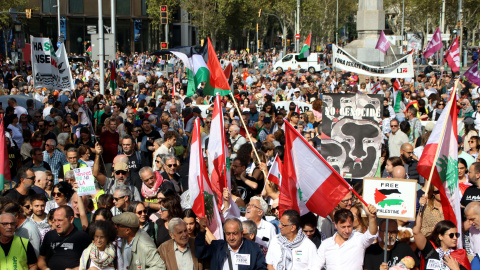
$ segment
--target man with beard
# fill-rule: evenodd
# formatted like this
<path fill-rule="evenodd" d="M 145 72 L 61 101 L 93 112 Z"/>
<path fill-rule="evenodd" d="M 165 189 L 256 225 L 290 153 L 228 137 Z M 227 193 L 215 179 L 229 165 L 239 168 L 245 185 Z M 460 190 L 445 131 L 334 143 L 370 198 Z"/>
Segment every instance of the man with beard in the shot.
<path fill-rule="evenodd" d="M 418 163 L 418 159 L 413 153 L 413 147 L 412 145 L 408 143 L 404 143 L 401 147 L 400 151 L 400 155 L 409 179 L 418 179 L 419 184 L 423 184 L 425 179 L 419 175 L 418 171 L 417 170 Z"/>
<path fill-rule="evenodd" d="M 394 266 L 400 262 L 404 257 L 409 256 L 415 259 L 415 266 L 419 266 L 419 260 L 414 254 L 410 246 L 403 242 L 397 241 L 398 229 L 397 221 L 394 219 L 389 220 L 388 231 L 386 229 L 386 219 L 381 219 L 379 226 L 379 235 L 378 239 L 379 241 L 368 248 L 365 253 L 363 270 L 386 270 L 390 267 Z M 385 247 L 387 250 L 387 262 L 384 262 L 384 255 Z M 385 233 L 388 233 L 387 244 L 386 248 L 385 245 Z"/>
<path fill-rule="evenodd" d="M 61 181 L 64 179 L 65 173 L 71 170 L 73 170 L 77 168 L 88 167 L 85 163 L 79 162 L 78 154 L 77 149 L 76 149 L 72 147 L 68 149 L 66 154 L 67 162 L 69 163 L 64 164 L 60 169 L 58 173 L 58 180 Z"/>
<path fill-rule="evenodd" d="M 128 181 L 129 170 L 128 166 L 126 162 L 120 161 L 116 162 L 113 169 L 114 171 L 114 178 L 110 178 L 100 172 L 100 157 L 103 150 L 99 143 L 97 141 L 95 149 L 96 156 L 95 157 L 95 162 L 92 171 L 93 176 L 97 179 L 98 182 L 105 192 L 105 194 L 113 194 L 117 187 L 122 186 L 126 186 L 132 191 L 133 197 L 132 201 L 142 201 L 140 194 L 137 188 L 133 184 Z"/>
<path fill-rule="evenodd" d="M 372 205 L 367 205 L 369 206 L 364 208 L 369 220 L 368 223 L 368 230 L 364 233 L 357 232 L 353 230 L 353 226 L 354 216 L 350 210 L 344 209 L 337 211 L 334 216 L 335 225 L 337 232 L 333 236 L 323 241 L 318 250 L 318 254 L 320 258 L 320 268 L 325 267 L 330 270 L 343 270 L 345 269 L 358 270 L 362 269 L 365 250 L 375 241 L 378 228 L 377 227 L 376 215 L 377 209 Z"/>
<path fill-rule="evenodd" d="M 480 201 L 480 190 L 479 186 L 480 172 L 480 162 L 475 162 L 469 167 L 468 174 L 469 178 L 468 181 L 473 185 L 466 189 L 460 202 L 461 202 L 462 207 L 466 207 L 470 202 L 476 202 Z"/>
<path fill-rule="evenodd" d="M 130 174 L 129 177 L 131 183 L 140 190 L 142 185 L 142 182 L 139 175 L 140 168 L 148 164 L 142 164 L 142 158 L 140 152 L 134 149 L 134 141 L 132 137 L 127 134 L 122 140 L 122 153 L 128 157 L 128 166 Z"/>
<path fill-rule="evenodd" d="M 155 130 L 152 127 L 149 120 L 148 119 L 144 119 L 143 118 L 141 127 L 142 125 L 143 132 L 139 135 L 138 140 L 138 148 L 141 150 L 142 158 L 146 164 L 152 164 L 153 158 L 152 154 L 155 150 L 153 144 L 156 139 L 161 138 L 160 134 Z"/>
<path fill-rule="evenodd" d="M 36 194 L 36 193 L 32 188 L 35 182 L 35 174 L 33 170 L 29 168 L 22 167 L 18 173 L 18 179 L 19 177 L 18 183 L 16 187 L 7 191 L 3 196 L 12 199 L 13 201 L 17 201 L 19 200 L 21 196 L 32 196 Z"/>

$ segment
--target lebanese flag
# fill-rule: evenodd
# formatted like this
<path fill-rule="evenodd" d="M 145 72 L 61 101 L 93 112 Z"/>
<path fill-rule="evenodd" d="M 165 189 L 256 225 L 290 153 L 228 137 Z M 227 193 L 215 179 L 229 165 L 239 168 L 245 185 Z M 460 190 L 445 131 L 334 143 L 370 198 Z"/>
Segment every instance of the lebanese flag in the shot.
<path fill-rule="evenodd" d="M 267 176 L 267 180 L 274 183 L 279 186 L 280 186 L 282 178 L 283 165 L 281 159 L 280 161 L 280 157 L 277 155 L 271 167 Z"/>
<path fill-rule="evenodd" d="M 394 110 L 397 114 L 400 110 L 400 104 L 402 100 L 402 98 L 403 90 L 399 80 L 397 79 L 396 78 L 393 84 L 393 90 L 394 106 Z"/>
<path fill-rule="evenodd" d="M 282 172 L 282 179 L 280 189 L 279 205 L 280 217 L 285 210 L 293 209 L 303 215 L 310 211 L 324 217 L 328 215 L 348 193 L 351 188 L 345 181 L 324 159 L 294 128 L 289 122 L 285 121 L 285 147 L 284 162 Z"/>
<path fill-rule="evenodd" d="M 223 96 L 230 94 L 231 91 L 230 86 L 222 68 L 209 38 L 207 38 L 207 41 L 202 50 L 202 55 L 210 73 L 209 79 L 207 81 L 205 85 L 204 91 L 204 95 L 213 95 L 218 92 Z"/>
<path fill-rule="evenodd" d="M 306 40 L 304 45 L 301 50 L 298 56 L 298 59 L 302 59 L 307 58 L 310 54 L 311 37 L 311 33 L 310 31 L 309 35 Z"/>
<path fill-rule="evenodd" d="M 378 82 L 371 88 L 370 93 L 371 94 L 375 94 L 379 91 L 381 90 L 380 82 Z"/>
<path fill-rule="evenodd" d="M 2 157 L 0 157 L 0 191 L 2 191 L 4 187 L 5 180 L 11 181 L 11 176 L 9 158 L 7 148 L 6 140 L 8 140 L 5 135 L 4 120 L 3 122 L 4 116 L 5 115 L 1 114 L 0 115 L 0 147 L 3 151 Z"/>
<path fill-rule="evenodd" d="M 208 149 L 208 172 L 210 176 L 212 189 L 217 197 L 218 209 L 222 209 L 223 203 L 223 188 L 231 189 L 230 160 L 227 146 L 226 145 L 225 132 L 223 120 L 223 114 L 221 106 L 220 94 L 217 94 L 215 100 L 210 131 L 209 141 L 207 151 Z M 230 199 L 231 210 L 230 208 L 231 215 L 239 217 L 240 215 L 240 211 L 234 201 Z"/>
<path fill-rule="evenodd" d="M 457 119 L 456 93 L 452 91 L 447 107 L 443 111 L 436 123 L 434 128 L 428 140 L 418 164 L 417 170 L 425 179 L 429 179 L 433 166 L 433 174 L 430 180 L 432 185 L 439 189 L 440 193 L 443 212 L 445 220 L 449 220 L 457 225 L 458 232 L 462 232 L 461 228 L 462 226 L 460 211 L 460 205 L 461 195 L 458 182 L 458 166 Z M 458 241 L 458 246 L 460 249 L 463 241 Z"/>
<path fill-rule="evenodd" d="M 197 216 L 202 217 L 207 217 L 208 228 L 217 239 L 223 239 L 222 224 L 219 212 L 215 202 L 215 196 L 211 188 L 201 148 L 201 141 L 200 122 L 199 118 L 196 118 L 194 124 L 191 142 L 191 147 L 189 169 L 189 176 L 188 178 L 190 190 L 190 205 L 192 205 L 192 209 Z"/>
<path fill-rule="evenodd" d="M 451 69 L 454 73 L 459 71 L 460 69 L 460 61 L 459 42 L 459 38 L 458 35 L 448 49 L 446 53 L 444 58 L 446 62 L 447 62 Z"/>

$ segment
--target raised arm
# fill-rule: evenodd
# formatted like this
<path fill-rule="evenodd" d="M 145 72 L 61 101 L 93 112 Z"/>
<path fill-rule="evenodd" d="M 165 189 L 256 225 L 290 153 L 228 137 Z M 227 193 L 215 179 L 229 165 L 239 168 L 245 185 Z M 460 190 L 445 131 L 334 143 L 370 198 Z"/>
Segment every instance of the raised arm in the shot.
<path fill-rule="evenodd" d="M 422 250 L 425 248 L 427 241 L 426 237 L 421 233 L 422 221 L 423 215 L 423 211 L 418 211 L 418 212 L 413 229 L 412 228 L 415 243 L 420 250 Z M 425 196 L 424 196 L 418 200 L 421 207 L 425 207 L 427 202 L 427 200 Z"/>
<path fill-rule="evenodd" d="M 99 142 L 97 141 L 95 145 L 95 155 L 96 153 L 94 164 L 92 171 L 93 176 L 94 176 L 102 187 L 104 186 L 106 181 L 106 177 L 104 174 L 100 173 L 100 158 L 103 151 L 103 148 L 101 147 Z"/>

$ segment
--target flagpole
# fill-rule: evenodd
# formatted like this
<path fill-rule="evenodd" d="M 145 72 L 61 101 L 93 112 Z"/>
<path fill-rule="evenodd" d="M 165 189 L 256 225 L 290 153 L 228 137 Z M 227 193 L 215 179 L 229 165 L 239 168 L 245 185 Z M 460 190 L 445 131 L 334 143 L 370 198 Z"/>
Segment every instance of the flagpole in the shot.
<path fill-rule="evenodd" d="M 397 60 L 398 60 L 395 53 L 394 52 L 391 45 L 389 46 L 397 62 Z"/>
<path fill-rule="evenodd" d="M 327 162 L 325 160 L 315 148 L 309 143 L 306 140 L 288 121 L 285 121 L 285 125 L 289 125 L 293 131 L 310 149 L 328 166 L 330 170 L 340 178 L 341 178 L 344 183 L 348 186 L 350 191 L 366 206 L 368 206 L 368 202 L 367 204 L 360 195 L 352 188 L 350 184 L 349 185 L 342 176 L 340 176 L 338 172 Z"/>
<path fill-rule="evenodd" d="M 438 145 L 435 156 L 432 168 L 431 169 L 429 177 L 425 185 L 426 189 L 425 188 L 426 192 L 424 195 L 426 197 L 431 184 L 431 180 L 434 172 L 434 170 L 436 167 L 436 162 L 437 162 L 440 151 L 440 145 Z M 450 102 L 450 106 L 448 106 L 447 111 L 447 118 L 450 114 L 450 113 L 452 106 L 456 106 L 456 105 L 452 103 L 456 96 L 456 92 L 455 90 L 457 87 L 459 82 L 458 78 L 455 83 L 454 87 L 454 91 L 452 91 L 449 102 Z M 441 132 L 440 135 L 439 143 L 443 143 L 443 141 L 447 124 L 448 123 L 448 119 L 446 118 L 443 124 L 443 127 Z"/>
<path fill-rule="evenodd" d="M 260 159 L 256 150 L 256 148 L 252 140 L 251 139 L 250 132 L 249 134 L 248 128 L 245 123 L 243 119 L 242 115 L 236 101 L 235 97 L 234 97 L 232 92 L 230 92 L 230 94 L 234 102 L 234 104 L 236 108 L 239 115 L 239 117 L 242 123 L 245 128 L 246 133 L 250 143 L 251 143 L 254 153 L 259 163 L 260 163 Z M 267 175 L 265 171 L 262 170 L 263 173 L 266 181 L 267 178 Z"/>

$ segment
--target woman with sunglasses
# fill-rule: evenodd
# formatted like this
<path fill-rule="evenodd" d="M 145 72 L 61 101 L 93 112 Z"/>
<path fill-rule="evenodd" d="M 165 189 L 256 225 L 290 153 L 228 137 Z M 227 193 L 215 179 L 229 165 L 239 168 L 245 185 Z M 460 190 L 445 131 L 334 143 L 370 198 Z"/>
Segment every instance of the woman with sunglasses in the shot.
<path fill-rule="evenodd" d="M 476 110 L 472 115 L 472 117 L 474 120 L 475 129 L 478 130 L 480 130 L 480 102 L 476 104 Z"/>
<path fill-rule="evenodd" d="M 160 203 L 160 217 L 155 223 L 156 227 L 158 228 L 155 233 L 155 240 L 157 247 L 163 243 L 171 239 L 168 229 L 168 224 L 171 219 L 176 217 L 183 218 L 183 213 L 182 208 L 180 202 L 180 196 L 176 195 L 166 196 Z"/>
<path fill-rule="evenodd" d="M 470 269 L 470 264 L 464 249 L 456 249 L 460 234 L 457 230 L 456 226 L 453 222 L 446 220 L 442 220 L 436 223 L 431 233 L 427 237 L 422 231 L 423 218 L 425 214 L 420 210 L 417 215 L 413 231 L 415 243 L 420 251 L 423 259 L 420 269 L 439 269 L 462 270 Z M 420 200 L 420 205 L 426 209 L 428 209 L 426 197 L 422 197 Z"/>
<path fill-rule="evenodd" d="M 52 196 L 54 200 L 46 202 L 45 212 L 47 213 L 52 209 L 58 208 L 60 206 L 65 205 L 69 205 L 71 208 L 70 200 L 73 196 L 74 192 L 72 185 L 67 182 L 63 181 L 56 184 L 53 189 Z"/>
<path fill-rule="evenodd" d="M 148 211 L 142 202 L 134 201 L 132 201 L 128 207 L 126 212 L 132 212 L 136 214 L 136 215 L 139 219 L 140 225 L 140 229 L 144 231 L 154 240 L 155 228 L 154 223 L 147 218 L 147 215 Z"/>
<path fill-rule="evenodd" d="M 23 131 L 26 130 L 28 130 L 33 133 L 35 130 L 34 131 L 34 126 L 29 122 L 31 122 L 31 118 L 27 115 L 26 114 L 22 114 L 20 117 L 20 119 L 17 125 L 18 128 Z"/>
<path fill-rule="evenodd" d="M 468 139 L 468 144 L 470 148 L 471 149 L 466 152 L 476 159 L 478 158 L 479 154 L 480 145 L 479 144 L 479 136 L 471 136 L 469 140 Z"/>

